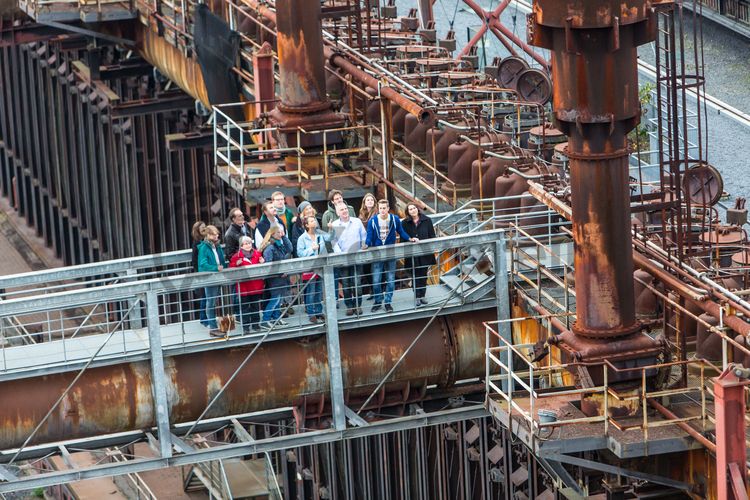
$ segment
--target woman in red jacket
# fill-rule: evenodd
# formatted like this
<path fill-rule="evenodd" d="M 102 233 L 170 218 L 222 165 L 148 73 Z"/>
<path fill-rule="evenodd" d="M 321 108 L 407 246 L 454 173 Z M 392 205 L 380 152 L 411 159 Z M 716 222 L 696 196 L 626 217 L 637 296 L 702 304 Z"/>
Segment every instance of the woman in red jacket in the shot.
<path fill-rule="evenodd" d="M 241 324 L 243 328 L 243 332 L 247 334 L 258 328 L 260 320 L 260 304 L 264 288 L 264 279 L 257 279 L 237 283 L 237 290 Z M 265 262 L 260 252 L 254 249 L 252 239 L 246 236 L 240 237 L 240 250 L 231 258 L 230 267 L 236 267 L 247 266 Z"/>

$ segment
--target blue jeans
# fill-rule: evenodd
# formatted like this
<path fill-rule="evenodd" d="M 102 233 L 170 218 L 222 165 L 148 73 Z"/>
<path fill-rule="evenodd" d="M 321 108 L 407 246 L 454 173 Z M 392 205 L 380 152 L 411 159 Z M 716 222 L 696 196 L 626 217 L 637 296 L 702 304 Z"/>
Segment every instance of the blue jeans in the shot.
<path fill-rule="evenodd" d="M 263 322 L 276 321 L 281 315 L 280 305 L 286 289 L 282 287 L 281 289 L 274 289 L 270 290 L 269 295 L 263 314 Z"/>
<path fill-rule="evenodd" d="M 387 304 L 391 304 L 393 293 L 395 289 L 395 280 L 396 260 L 388 260 L 379 262 L 372 263 L 374 304 L 381 304 L 383 301 Z M 383 296 L 381 278 L 383 273 L 385 273 L 385 300 L 383 300 Z"/>
<path fill-rule="evenodd" d="M 208 327 L 214 329 L 218 328 L 216 320 L 216 314 L 215 310 L 217 297 L 220 295 L 220 287 L 216 286 L 212 286 L 210 287 L 205 287 L 204 291 L 206 322 Z"/>
<path fill-rule="evenodd" d="M 313 316 L 322 314 L 323 309 L 322 302 L 322 281 L 319 277 L 315 277 L 306 282 L 302 282 L 302 286 L 306 286 L 304 293 L 305 310 L 308 315 Z"/>
<path fill-rule="evenodd" d="M 195 290 L 196 294 L 200 293 L 198 309 L 199 313 L 199 319 L 201 324 L 207 325 L 206 306 L 205 292 L 199 289 Z"/>

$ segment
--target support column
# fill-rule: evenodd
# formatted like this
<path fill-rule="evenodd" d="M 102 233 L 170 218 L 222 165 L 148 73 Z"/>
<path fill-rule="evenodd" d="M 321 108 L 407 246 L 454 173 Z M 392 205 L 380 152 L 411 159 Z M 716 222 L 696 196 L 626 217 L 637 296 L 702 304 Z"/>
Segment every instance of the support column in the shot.
<path fill-rule="evenodd" d="M 328 359 L 328 364 L 330 373 L 331 403 L 334 426 L 336 430 L 342 430 L 346 428 L 344 395 L 343 390 L 343 379 L 341 358 L 337 312 L 337 285 L 334 274 L 334 269 L 330 266 L 326 266 L 323 271 L 324 300 L 325 304 Z"/>
<path fill-rule="evenodd" d="M 161 457 L 168 458 L 172 456 L 172 449 L 169 416 L 169 409 L 166 388 L 165 374 L 160 331 L 158 297 L 155 292 L 146 292 L 146 299 L 152 381 L 152 390 L 155 410 Z"/>
<path fill-rule="evenodd" d="M 745 388 L 750 382 L 746 378 L 740 379 L 736 374 L 747 375 L 748 370 L 744 370 L 736 365 L 729 365 L 720 376 L 714 379 L 715 411 L 716 423 L 716 444 L 717 498 L 721 500 L 734 500 L 747 499 L 747 480 L 745 426 L 745 400 L 744 396 Z"/>

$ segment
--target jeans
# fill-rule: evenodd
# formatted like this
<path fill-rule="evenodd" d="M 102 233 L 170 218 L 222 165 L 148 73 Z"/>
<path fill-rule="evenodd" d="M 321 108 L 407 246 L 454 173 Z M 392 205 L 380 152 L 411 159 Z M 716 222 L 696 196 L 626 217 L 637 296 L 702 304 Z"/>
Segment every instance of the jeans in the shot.
<path fill-rule="evenodd" d="M 220 286 L 212 286 L 210 287 L 205 287 L 204 291 L 206 322 L 206 326 L 213 329 L 219 328 L 216 321 L 216 300 L 220 293 Z"/>
<path fill-rule="evenodd" d="M 387 304 L 391 304 L 393 293 L 395 289 L 395 280 L 396 260 L 389 260 L 372 263 L 373 285 L 374 304 L 381 304 L 383 301 Z M 385 301 L 383 298 L 381 276 L 385 272 Z"/>
<path fill-rule="evenodd" d="M 282 287 L 281 289 L 272 289 L 269 291 L 269 295 L 263 314 L 263 322 L 271 322 L 277 320 L 281 315 L 281 311 L 280 307 L 282 299 L 285 294 L 286 288 Z"/>
<path fill-rule="evenodd" d="M 310 316 L 321 315 L 323 310 L 322 299 L 322 281 L 320 277 L 315 277 L 306 282 L 302 281 L 300 286 L 306 286 L 304 293 L 304 300 L 306 313 Z"/>
<path fill-rule="evenodd" d="M 261 294 L 255 295 L 247 295 L 243 296 L 237 295 L 238 305 L 240 313 L 240 322 L 243 330 L 251 329 L 257 327 L 260 319 L 260 304 Z"/>
<path fill-rule="evenodd" d="M 198 303 L 199 320 L 202 325 L 207 325 L 206 308 L 206 303 L 204 290 L 199 288 L 194 290 L 195 298 L 198 299 L 199 305 Z M 190 306 L 193 307 L 193 305 Z"/>
<path fill-rule="evenodd" d="M 361 296 L 358 291 L 359 285 L 359 276 L 362 275 L 358 266 L 347 266 L 336 270 L 337 281 L 340 282 L 343 290 L 345 304 L 347 308 L 353 308 L 361 306 Z"/>

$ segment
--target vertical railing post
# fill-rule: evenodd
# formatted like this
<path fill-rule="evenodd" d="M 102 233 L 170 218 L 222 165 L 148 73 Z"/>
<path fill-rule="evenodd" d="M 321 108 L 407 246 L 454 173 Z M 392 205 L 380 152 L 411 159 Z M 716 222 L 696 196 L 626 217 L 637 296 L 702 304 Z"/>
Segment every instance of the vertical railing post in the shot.
<path fill-rule="evenodd" d="M 130 311 L 129 315 L 130 329 L 133 330 L 143 328 L 143 320 L 140 307 L 137 303 L 140 299 L 136 296 L 133 296 L 127 300 L 127 310 Z M 137 275 L 137 269 L 128 269 L 125 274 L 125 277 L 130 278 Z"/>
<path fill-rule="evenodd" d="M 172 456 L 172 450 L 166 384 L 166 379 L 164 367 L 164 360 L 162 350 L 158 298 L 156 292 L 150 291 L 146 294 L 147 324 L 149 339 L 153 398 L 154 402 L 161 456 L 167 458 Z"/>
<path fill-rule="evenodd" d="M 326 328 L 331 391 L 332 411 L 335 430 L 342 430 L 346 428 L 342 369 L 337 315 L 337 287 L 333 267 L 326 265 L 323 270 L 323 279 L 326 320 Z"/>

